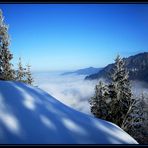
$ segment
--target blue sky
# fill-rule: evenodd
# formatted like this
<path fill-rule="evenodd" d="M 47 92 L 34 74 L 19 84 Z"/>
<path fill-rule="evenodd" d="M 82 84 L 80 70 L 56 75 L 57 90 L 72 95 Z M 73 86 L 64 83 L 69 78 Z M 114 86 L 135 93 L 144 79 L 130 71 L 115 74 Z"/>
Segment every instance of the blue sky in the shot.
<path fill-rule="evenodd" d="M 148 4 L 0 4 L 0 8 L 2 9 L 6 24 L 9 24 L 9 34 L 11 38 L 11 43 L 10 47 L 11 51 L 14 55 L 13 63 L 16 65 L 19 57 L 22 57 L 23 63 L 24 65 L 28 63 L 32 64 L 32 70 L 70 70 L 88 67 L 90 66 L 101 67 L 113 62 L 117 54 L 119 54 L 123 57 L 127 57 L 141 52 L 148 51 Z"/>

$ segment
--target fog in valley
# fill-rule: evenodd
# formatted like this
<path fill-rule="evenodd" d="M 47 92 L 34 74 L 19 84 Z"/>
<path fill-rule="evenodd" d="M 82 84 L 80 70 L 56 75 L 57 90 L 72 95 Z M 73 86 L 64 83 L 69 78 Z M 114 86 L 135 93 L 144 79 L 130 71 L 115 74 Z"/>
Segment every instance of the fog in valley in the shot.
<path fill-rule="evenodd" d="M 74 74 L 66 75 L 61 75 L 62 72 L 34 72 L 33 75 L 35 82 L 34 84 L 48 93 L 54 97 L 58 100 L 67 105 L 77 110 L 87 114 L 91 114 L 90 111 L 90 105 L 88 101 L 94 94 L 95 89 L 94 91 L 95 85 L 100 81 L 98 80 L 94 80 L 88 81 L 90 80 L 85 80 L 83 79 L 87 76 L 85 75 L 78 75 Z M 143 92 L 145 96 L 148 96 L 147 94 L 148 90 L 148 84 L 144 83 L 145 82 L 134 81 L 131 83 L 132 89 L 132 93 L 133 91 L 134 97 L 138 98 L 142 93 Z M 148 102 L 148 97 L 146 98 Z M 102 79 L 101 79 L 101 80 L 105 81 Z"/>

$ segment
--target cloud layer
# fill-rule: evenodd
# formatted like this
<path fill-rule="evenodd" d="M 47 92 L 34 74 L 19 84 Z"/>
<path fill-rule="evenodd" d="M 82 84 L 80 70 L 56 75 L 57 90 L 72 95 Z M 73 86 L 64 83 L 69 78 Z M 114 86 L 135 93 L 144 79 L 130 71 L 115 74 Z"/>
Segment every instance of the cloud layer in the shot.
<path fill-rule="evenodd" d="M 36 73 L 34 74 L 35 82 L 36 82 L 35 85 L 36 85 L 40 88 L 46 91 L 60 101 L 69 106 L 79 111 L 81 111 L 85 113 L 90 114 L 90 106 L 88 101 L 90 98 L 94 93 L 94 88 L 97 82 L 98 81 L 84 81 L 84 75 L 74 75 L 74 74 L 62 76 L 60 73 Z"/>
<path fill-rule="evenodd" d="M 44 90 L 54 97 L 58 100 L 67 105 L 77 110 L 91 115 L 90 110 L 90 106 L 88 101 L 94 94 L 95 89 L 94 91 L 95 85 L 99 82 L 95 80 L 91 81 L 84 81 L 84 79 L 85 75 L 73 75 L 75 74 L 67 75 L 63 75 L 65 76 L 59 75 L 62 73 L 60 72 L 39 72 L 33 74 L 35 81 L 35 85 Z M 142 93 L 147 94 L 148 90 L 148 84 L 141 82 L 137 81 L 133 81 L 131 87 L 132 85 L 132 91 L 134 95 L 134 97 L 137 97 L 141 95 Z"/>

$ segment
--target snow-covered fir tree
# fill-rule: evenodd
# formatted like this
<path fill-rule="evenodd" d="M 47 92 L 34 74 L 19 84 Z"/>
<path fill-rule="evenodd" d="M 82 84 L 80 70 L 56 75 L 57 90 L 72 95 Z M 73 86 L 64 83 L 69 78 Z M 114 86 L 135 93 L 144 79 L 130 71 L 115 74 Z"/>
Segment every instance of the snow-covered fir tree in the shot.
<path fill-rule="evenodd" d="M 100 118 L 110 121 L 116 124 L 121 127 L 121 128 L 127 132 L 137 140 L 140 142 L 144 138 L 143 129 L 146 127 L 144 121 L 145 121 L 145 117 L 143 115 L 143 99 L 137 99 L 133 98 L 133 95 L 131 91 L 131 87 L 130 82 L 128 79 L 128 71 L 126 70 L 124 60 L 118 55 L 115 61 L 114 67 L 110 73 L 111 80 L 109 84 L 104 84 L 99 82 L 99 85 L 96 85 L 95 90 L 95 96 L 90 99 L 91 111 L 94 116 Z"/>
<path fill-rule="evenodd" d="M 9 47 L 10 42 L 8 32 L 8 26 L 4 23 L 4 19 L 3 14 L 1 9 L 0 12 L 0 79 L 5 80 L 14 80 L 14 76 L 15 72 L 12 68 L 13 65 L 12 65 L 10 61 L 12 60 L 13 56 L 10 52 Z"/>
<path fill-rule="evenodd" d="M 108 90 L 105 84 L 101 81 L 100 80 L 98 85 L 96 85 L 95 89 L 95 93 L 93 97 L 92 96 L 90 100 L 89 100 L 91 108 L 91 113 L 96 117 L 101 118 L 106 120 L 108 118 L 109 112 L 107 112 L 111 109 L 109 109 L 110 105 L 109 107 L 110 100 L 108 100 Z"/>
<path fill-rule="evenodd" d="M 16 80 L 22 82 L 26 82 L 25 77 L 26 77 L 26 73 L 25 70 L 27 69 L 23 68 L 21 60 L 21 58 L 19 58 L 18 69 L 16 72 Z"/>
<path fill-rule="evenodd" d="M 142 143 L 146 142 L 146 139 L 145 139 L 148 135 L 147 128 L 148 126 L 146 122 L 147 119 L 146 114 L 147 112 L 144 110 L 145 106 L 145 97 L 143 93 L 142 94 L 140 98 L 133 98 L 133 101 L 131 107 L 130 107 L 126 118 L 123 123 L 121 127 L 123 129 L 127 132 L 133 137 L 140 143 Z M 147 145 L 148 143 L 148 138 L 147 140 Z"/>
<path fill-rule="evenodd" d="M 28 63 L 27 65 L 26 78 L 26 83 L 32 85 L 33 81 L 34 82 L 31 72 L 30 67 L 31 67 Z"/>
<path fill-rule="evenodd" d="M 111 100 L 110 104 L 111 106 L 111 112 L 110 110 L 111 115 L 111 119 L 108 119 L 111 121 L 115 123 L 121 127 L 122 125 L 123 120 L 124 120 L 127 113 L 131 105 L 132 101 L 132 95 L 130 83 L 128 79 L 128 72 L 125 67 L 125 63 L 123 59 L 118 55 L 115 60 L 114 68 L 112 69 L 111 74 L 111 82 L 108 86 L 109 90 L 109 96 Z"/>
<path fill-rule="evenodd" d="M 106 85 L 101 82 L 99 85 L 96 85 L 94 98 L 93 96 L 90 101 L 91 107 L 91 111 L 94 115 L 95 116 L 112 122 L 120 126 L 121 127 L 123 121 L 128 111 L 132 101 L 132 95 L 130 85 L 128 78 L 128 73 L 126 69 L 125 68 L 125 64 L 123 60 L 124 59 L 121 59 L 119 54 L 115 60 L 114 68 L 112 70 L 110 74 L 111 80 L 110 84 Z"/>

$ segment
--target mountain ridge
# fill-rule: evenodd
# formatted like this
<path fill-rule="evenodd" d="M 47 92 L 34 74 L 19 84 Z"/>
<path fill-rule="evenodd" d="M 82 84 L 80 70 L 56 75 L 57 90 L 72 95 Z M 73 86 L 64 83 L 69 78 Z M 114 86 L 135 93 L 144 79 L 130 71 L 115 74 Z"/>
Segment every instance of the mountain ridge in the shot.
<path fill-rule="evenodd" d="M 148 52 L 142 52 L 144 53 L 139 53 L 135 55 L 130 56 L 126 58 L 123 58 L 123 59 L 125 62 L 125 67 L 128 69 L 129 73 L 129 79 L 132 80 L 136 80 L 143 81 L 148 83 L 148 76 L 147 78 L 148 72 Z M 109 64 L 97 73 L 90 75 L 85 77 L 85 80 L 90 80 L 102 78 L 109 79 L 109 78 L 108 74 L 113 67 L 114 65 L 114 63 L 110 63 L 112 64 Z"/>
<path fill-rule="evenodd" d="M 101 70 L 103 68 L 99 68 L 90 67 L 86 68 L 80 69 L 73 71 L 69 72 L 65 72 L 60 75 L 63 75 L 75 74 L 80 75 L 89 75 L 97 72 Z"/>

